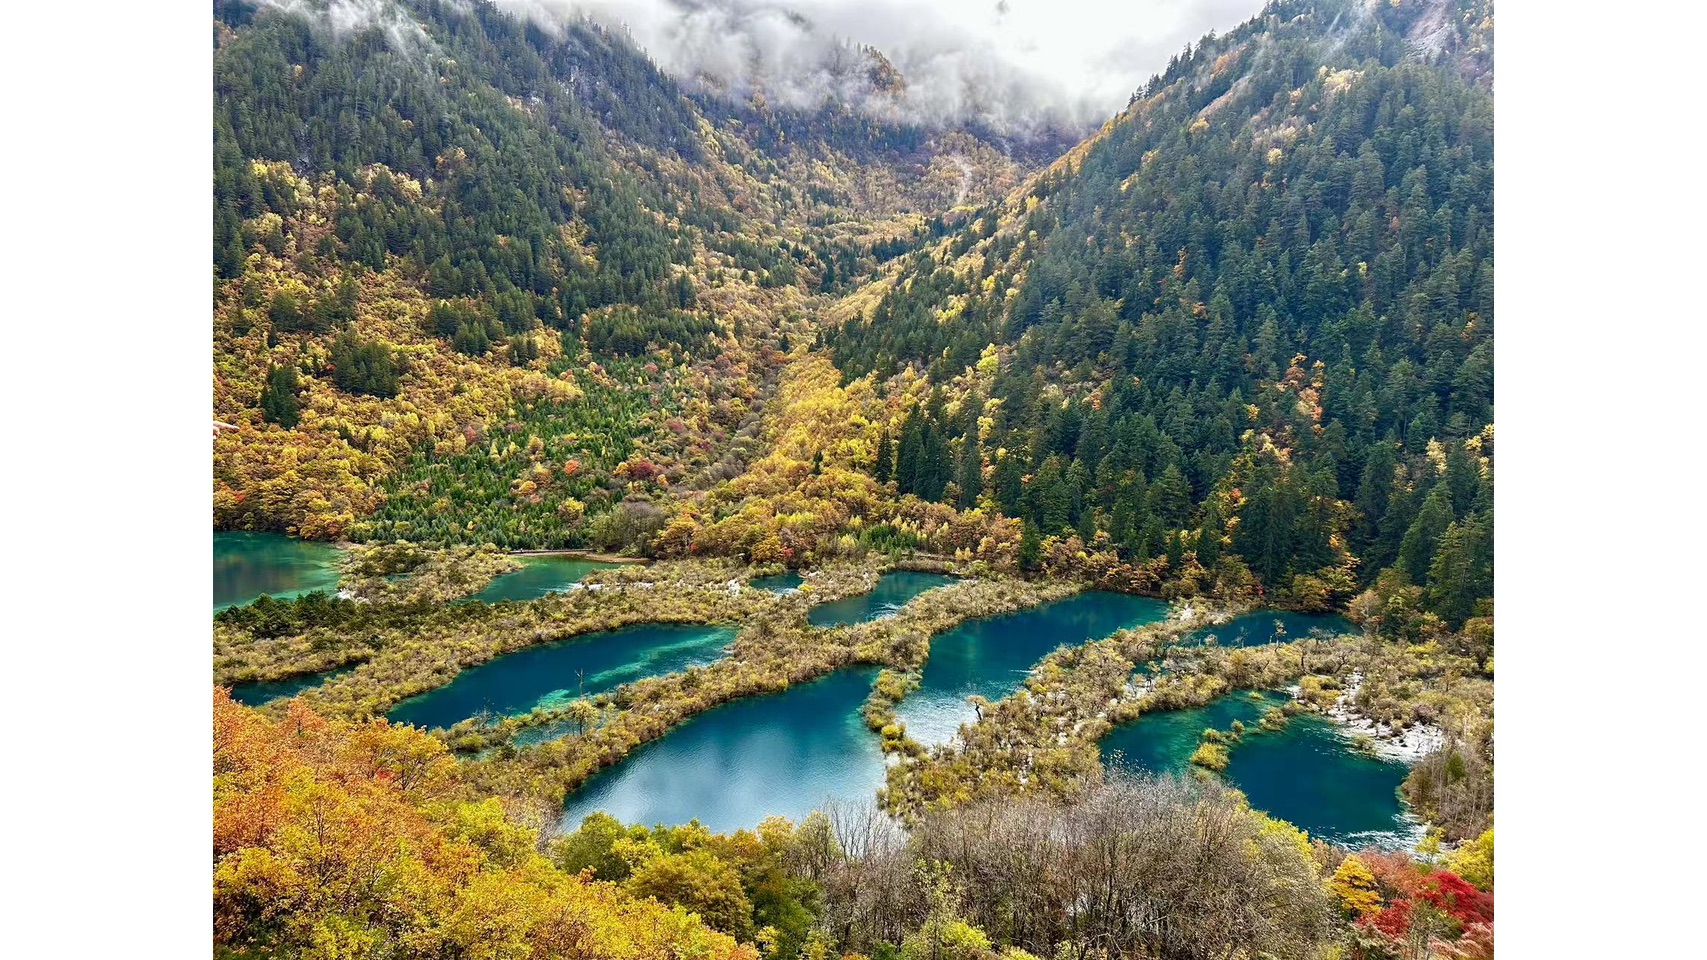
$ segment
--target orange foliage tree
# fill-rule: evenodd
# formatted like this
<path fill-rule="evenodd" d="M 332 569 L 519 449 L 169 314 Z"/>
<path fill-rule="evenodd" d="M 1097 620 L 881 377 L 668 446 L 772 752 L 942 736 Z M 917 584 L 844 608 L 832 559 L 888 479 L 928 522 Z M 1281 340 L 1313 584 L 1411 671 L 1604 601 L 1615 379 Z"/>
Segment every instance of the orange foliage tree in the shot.
<path fill-rule="evenodd" d="M 217 948 L 298 957 L 395 956 L 627 958 L 689 956 L 706 960 L 756 960 L 756 950 L 708 928 L 694 915 L 625 893 L 612 885 L 561 871 L 539 852 L 535 832 L 511 820 L 498 799 L 476 800 L 460 795 L 452 776 L 453 762 L 441 743 L 408 727 L 328 720 L 296 702 L 277 721 L 233 702 L 224 690 L 216 690 L 214 705 L 214 940 Z"/>

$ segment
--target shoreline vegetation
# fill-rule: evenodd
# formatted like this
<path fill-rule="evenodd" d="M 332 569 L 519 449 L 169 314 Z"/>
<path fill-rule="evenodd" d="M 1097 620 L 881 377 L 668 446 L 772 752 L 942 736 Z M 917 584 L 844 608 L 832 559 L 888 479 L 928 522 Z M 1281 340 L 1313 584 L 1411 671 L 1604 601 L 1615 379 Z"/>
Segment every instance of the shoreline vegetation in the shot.
<path fill-rule="evenodd" d="M 1122 910 L 1175 910 L 1187 902 L 1201 923 L 1220 923 L 1219 901 L 1287 918 L 1264 943 L 1284 951 L 1334 938 L 1334 917 L 1378 918 L 1415 898 L 1442 905 L 1448 919 L 1417 920 L 1412 929 L 1462 930 L 1466 942 L 1492 937 L 1491 621 L 1461 633 L 1395 637 L 1412 626 L 1402 617 L 1365 618 L 1358 634 L 1304 636 L 1247 648 L 1184 640 L 1196 630 L 1252 611 L 1249 599 L 1176 599 L 1164 620 L 1047 653 L 1010 697 L 974 701 L 979 715 L 946 744 L 927 748 L 910 739 L 894 708 L 917 684 L 935 638 L 968 621 L 1037 607 L 1098 585 L 1052 577 L 1025 579 L 934 558 L 869 557 L 804 571 L 800 589 L 780 595 L 748 585 L 779 567 L 703 559 L 620 565 L 590 574 L 579 589 L 525 601 L 457 605 L 437 598 L 473 593 L 518 562 L 491 547 L 437 549 L 391 544 L 355 550 L 346 563 L 360 601 L 317 594 L 292 601 L 262 600 L 216 618 L 216 679 L 287 676 L 330 664 L 354 668 L 290 698 L 244 709 L 216 687 L 216 773 L 216 777 L 216 830 L 230 835 L 272 781 L 256 780 L 258 741 L 294 727 L 292 768 L 328 783 L 371 768 L 375 807 L 418 843 L 477 836 L 487 872 L 593 919 L 608 910 L 647 924 L 660 904 L 684 919 L 666 935 L 728 960 L 810 956 L 829 941 L 882 952 L 934 929 L 979 938 L 958 960 L 1034 960 L 1018 945 L 994 955 L 989 944 L 1053 943 L 1056 887 L 1091 889 L 1140 864 L 1187 885 L 1156 896 L 1121 887 Z M 865 805 L 832 805 L 795 823 L 779 817 L 724 836 L 698 826 L 630 826 L 596 813 L 575 827 L 559 824 L 565 798 L 589 779 L 697 716 L 739 700 L 774 694 L 859 664 L 880 667 L 862 715 L 889 758 L 885 783 Z M 1428 829 L 1415 852 L 1334 847 L 1254 808 L 1219 775 L 1243 744 L 1307 711 L 1391 737 L 1441 731 L 1405 756 L 1412 769 L 1401 790 L 1410 813 Z M 510 718 L 477 717 L 434 731 L 382 719 L 407 697 L 450 683 L 460 671 L 522 649 L 641 623 L 718 623 L 738 631 L 723 659 Z M 1102 766 L 1098 743 L 1113 729 L 1152 711 L 1184 709 L 1248 691 L 1282 691 L 1290 698 L 1254 724 L 1204 731 L 1188 777 L 1140 775 Z M 952 571 L 964 578 L 919 594 L 891 614 L 845 627 L 812 627 L 811 607 L 870 591 L 888 570 Z M 271 887 L 235 853 L 215 873 L 220 916 L 235 924 Z M 1207 832 L 1217 870 L 1191 881 L 1178 872 L 1169 822 Z M 293 862 L 292 832 L 273 827 L 241 842 Z M 1125 865 L 1101 881 L 1095 844 L 1118 837 Z M 995 881 L 1023 861 L 1026 876 L 1055 878 L 1044 885 Z M 519 747 L 517 736 L 544 732 L 551 738 Z M 1035 890 L 1017 901 L 1000 899 L 1005 889 Z M 526 879 L 500 871 L 528 862 Z M 300 816 L 281 807 L 268 823 Z"/>
<path fill-rule="evenodd" d="M 1485 829 L 1492 794 L 1463 783 L 1491 775 L 1491 665 L 1448 650 L 1462 639 L 1396 646 L 1367 620 L 1362 635 L 1310 636 L 1246 648 L 1181 642 L 1196 630 L 1251 612 L 1250 600 L 1177 599 L 1165 620 L 1045 654 L 1013 694 L 995 702 L 974 697 L 977 717 L 947 743 L 928 748 L 909 738 L 895 708 L 917 685 L 935 637 L 967 621 L 1037 607 L 1099 584 L 994 574 L 940 557 L 879 557 L 805 570 L 800 589 L 780 596 L 747 584 L 780 568 L 720 560 L 665 560 L 595 571 L 574 589 L 523 602 L 453 604 L 520 563 L 492 546 L 440 549 L 395 543 L 355 547 L 346 557 L 342 598 L 263 599 L 215 618 L 215 682 L 224 685 L 285 680 L 343 669 L 293 698 L 324 716 L 381 718 L 402 701 L 448 684 L 462 671 L 523 649 L 635 625 L 672 623 L 733 626 L 736 637 L 720 660 L 510 717 L 477 716 L 427 733 L 447 746 L 471 787 L 549 811 L 588 779 L 692 717 L 736 700 L 775 693 L 858 664 L 880 667 L 861 715 L 891 761 L 877 802 L 904 821 L 991 797 L 1043 793 L 1067 802 L 1105 776 L 1097 745 L 1110 731 L 1151 711 L 1196 708 L 1233 691 L 1282 690 L 1291 697 L 1284 710 L 1317 712 L 1337 722 L 1351 739 L 1414 767 L 1403 793 L 1415 811 L 1448 840 L 1471 839 Z M 869 592 L 886 570 L 956 572 L 965 579 L 921 593 L 891 615 L 847 626 L 820 629 L 806 620 L 812 606 Z M 1208 775 L 1224 768 L 1239 736 L 1206 740 L 1194 766 Z M 283 700 L 260 708 L 275 715 L 289 709 Z"/>
<path fill-rule="evenodd" d="M 601 551 L 581 549 L 541 549 L 537 550 L 508 550 L 508 555 L 514 557 L 566 557 L 587 560 L 602 563 L 630 565 L 645 565 L 652 562 L 651 558 L 636 557 Z"/>

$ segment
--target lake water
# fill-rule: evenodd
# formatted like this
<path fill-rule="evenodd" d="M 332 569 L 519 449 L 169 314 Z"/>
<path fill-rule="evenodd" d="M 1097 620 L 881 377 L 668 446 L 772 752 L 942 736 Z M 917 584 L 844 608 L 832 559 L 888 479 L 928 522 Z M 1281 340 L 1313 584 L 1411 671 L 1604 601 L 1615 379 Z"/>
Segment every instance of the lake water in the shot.
<path fill-rule="evenodd" d="M 1305 638 L 1313 631 L 1322 631 L 1328 634 L 1361 633 L 1360 629 L 1342 616 L 1330 614 L 1306 614 L 1266 609 L 1239 616 L 1222 625 L 1202 628 L 1185 636 L 1186 642 L 1201 642 L 1213 635 L 1220 646 L 1256 646 L 1278 641 L 1289 641 Z"/>
<path fill-rule="evenodd" d="M 1041 606 L 1009 614 L 967 622 L 932 639 L 920 686 L 897 705 L 897 717 L 905 723 L 909 737 L 929 746 L 953 739 L 961 725 L 976 720 L 976 712 L 966 698 L 978 694 L 994 702 L 1021 688 L 1031 667 L 1059 645 L 1077 645 L 1109 636 L 1119 630 L 1161 621 L 1167 614 L 1167 605 L 1159 600 L 1111 592 L 1089 591 Z"/>
<path fill-rule="evenodd" d="M 750 581 L 750 586 L 756 589 L 768 591 L 779 594 L 791 593 L 801 587 L 804 581 L 803 575 L 796 571 L 790 571 L 786 573 L 756 578 Z"/>
<path fill-rule="evenodd" d="M 269 682 L 257 682 L 238 684 L 231 688 L 231 695 L 234 700 L 245 705 L 257 707 L 272 701 L 290 697 L 355 669 L 351 666 Z"/>
<path fill-rule="evenodd" d="M 484 589 L 472 596 L 472 600 L 489 603 L 534 600 L 552 593 L 563 592 L 594 571 L 611 568 L 615 564 L 562 555 L 517 557 L 523 564 L 523 568 L 494 578 Z"/>
<path fill-rule="evenodd" d="M 446 727 L 484 712 L 499 716 L 526 714 L 535 708 L 561 705 L 580 695 L 594 695 L 640 679 L 672 673 L 717 661 L 736 635 L 732 627 L 699 625 L 647 624 L 583 635 L 554 643 L 526 648 L 462 671 L 447 685 L 409 699 L 395 706 L 388 716 L 392 721 L 427 727 Z"/>
<path fill-rule="evenodd" d="M 213 532 L 213 612 L 245 604 L 263 595 L 286 599 L 317 590 L 337 592 L 341 551 L 330 543 L 300 540 L 276 533 L 229 531 Z"/>
<path fill-rule="evenodd" d="M 1245 792 L 1252 806 L 1304 829 L 1313 837 L 1354 848 L 1372 844 L 1392 848 L 1408 848 L 1421 839 L 1421 828 L 1407 812 L 1397 792 L 1409 769 L 1405 764 L 1356 751 L 1341 727 L 1321 716 L 1306 713 L 1290 718 L 1284 730 L 1253 733 L 1266 708 L 1286 703 L 1286 696 L 1266 693 L 1259 701 L 1242 692 L 1222 697 L 1201 708 L 1148 713 L 1110 733 L 1100 745 L 1105 765 L 1183 776 L 1191 771 L 1190 759 L 1206 727 L 1227 731 L 1235 719 L 1249 727 L 1242 743 L 1230 745 L 1230 763 L 1222 775 L 1229 784 Z"/>
<path fill-rule="evenodd" d="M 850 668 L 776 694 L 735 701 L 689 719 L 658 740 L 641 746 L 616 766 L 599 773 L 568 798 L 563 819 L 564 830 L 575 830 L 586 815 L 603 810 L 625 823 L 680 825 L 695 819 L 718 833 L 757 826 L 764 817 L 778 813 L 796 822 L 830 800 L 856 803 L 875 802 L 875 791 L 884 783 L 885 765 L 877 736 L 867 729 L 859 711 L 872 690 L 875 668 Z"/>
<path fill-rule="evenodd" d="M 832 627 L 861 623 L 893 614 L 904 604 L 925 591 L 957 582 L 957 578 L 937 574 L 906 571 L 894 571 L 882 575 L 874 589 L 864 594 L 818 605 L 809 612 L 808 619 L 813 626 Z"/>

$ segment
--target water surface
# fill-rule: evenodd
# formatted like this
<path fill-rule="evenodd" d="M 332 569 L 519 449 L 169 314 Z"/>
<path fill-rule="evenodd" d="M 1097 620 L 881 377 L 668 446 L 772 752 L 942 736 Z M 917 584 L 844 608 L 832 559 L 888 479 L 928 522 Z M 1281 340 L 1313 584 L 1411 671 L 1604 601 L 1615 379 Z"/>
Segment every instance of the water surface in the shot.
<path fill-rule="evenodd" d="M 1290 718 L 1284 730 L 1256 733 L 1256 727 L 1266 709 L 1286 702 L 1284 695 L 1266 694 L 1256 701 L 1243 691 L 1217 699 L 1203 708 L 1149 713 L 1111 732 L 1100 745 L 1105 765 L 1183 776 L 1191 770 L 1190 760 L 1206 727 L 1227 731 L 1235 719 L 1249 727 L 1242 742 L 1230 745 L 1230 762 L 1222 777 L 1246 794 L 1252 806 L 1302 828 L 1313 837 L 1353 848 L 1373 844 L 1393 848 L 1411 847 L 1421 838 L 1421 827 L 1407 811 L 1397 792 L 1409 769 L 1404 763 L 1359 752 L 1342 727 L 1319 715 L 1303 714 Z"/>
<path fill-rule="evenodd" d="M 804 581 L 803 576 L 797 571 L 790 571 L 785 573 L 756 578 L 749 582 L 754 589 L 765 590 L 779 594 L 791 593 L 799 589 Z"/>
<path fill-rule="evenodd" d="M 1189 642 L 1201 642 L 1213 635 L 1220 646 L 1252 646 L 1303 639 L 1316 630 L 1331 635 L 1359 632 L 1359 628 L 1343 617 L 1335 614 L 1306 614 L 1274 610 L 1264 610 L 1241 615 L 1224 624 L 1202 628 L 1187 635 L 1184 639 Z"/>
<path fill-rule="evenodd" d="M 877 736 L 867 729 L 859 711 L 872 689 L 875 668 L 850 668 L 776 694 L 735 701 L 694 717 L 656 741 L 640 746 L 619 764 L 595 776 L 568 798 L 563 819 L 564 830 L 576 830 L 586 815 L 603 810 L 625 823 L 680 825 L 695 819 L 717 833 L 755 827 L 768 815 L 783 815 L 796 822 L 828 801 L 871 803 L 886 774 Z"/>
<path fill-rule="evenodd" d="M 248 603 L 263 595 L 285 600 L 316 590 L 337 592 L 341 551 L 331 543 L 299 540 L 275 532 L 217 531 L 213 533 L 213 612 Z"/>
<path fill-rule="evenodd" d="M 873 590 L 867 593 L 818 605 L 809 612 L 808 619 L 813 626 L 832 627 L 861 623 L 892 615 L 904 604 L 925 591 L 957 582 L 957 578 L 939 574 L 904 571 L 893 571 L 882 575 Z"/>
<path fill-rule="evenodd" d="M 469 599 L 489 603 L 534 600 L 552 593 L 565 591 L 592 572 L 616 566 L 610 563 L 563 555 L 542 555 L 517 558 L 523 563 L 522 569 L 497 576 L 482 590 Z"/>
<path fill-rule="evenodd" d="M 557 707 L 575 698 L 608 691 L 624 684 L 715 662 L 735 636 L 732 627 L 699 625 L 645 624 L 573 637 L 563 641 L 521 649 L 463 671 L 447 685 L 401 702 L 388 714 L 393 721 L 427 727 L 446 727 L 484 713 L 501 716 L 526 714 L 537 707 Z"/>
<path fill-rule="evenodd" d="M 1167 604 L 1155 599 L 1102 591 L 1089 591 L 1016 613 L 969 621 L 931 640 L 929 656 L 921 678 L 921 685 L 898 704 L 897 713 L 910 737 L 927 746 L 954 738 L 961 724 L 976 720 L 976 711 L 966 699 L 974 694 L 996 701 L 1018 690 L 1032 667 L 1057 646 L 1081 644 L 1106 637 L 1120 630 L 1160 621 L 1167 616 Z"/>
<path fill-rule="evenodd" d="M 231 686 L 231 696 L 236 701 L 254 708 L 273 701 L 290 697 L 353 670 L 355 664 L 327 671 L 307 674 L 276 681 L 243 683 Z"/>

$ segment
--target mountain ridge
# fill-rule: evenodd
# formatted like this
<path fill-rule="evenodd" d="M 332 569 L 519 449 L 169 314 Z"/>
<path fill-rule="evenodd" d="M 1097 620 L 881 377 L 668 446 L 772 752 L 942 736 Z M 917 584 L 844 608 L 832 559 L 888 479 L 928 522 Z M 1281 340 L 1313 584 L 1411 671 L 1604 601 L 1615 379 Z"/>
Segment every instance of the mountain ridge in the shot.
<path fill-rule="evenodd" d="M 1403 555 L 1406 577 L 1383 587 L 1447 602 L 1445 581 L 1430 574 L 1449 529 L 1475 558 L 1448 605 L 1459 623 L 1491 583 L 1491 4 L 1469 0 L 1374 4 L 1281 0 L 1224 35 L 1211 34 L 1175 58 L 1093 135 L 1034 170 L 969 132 L 903 135 L 864 125 L 862 141 L 801 113 L 710 114 L 625 40 L 586 20 L 554 38 L 492 6 L 415 5 L 443 60 L 436 79 L 479 107 L 444 150 L 421 139 L 412 94 L 392 98 L 373 133 L 304 159 L 314 178 L 274 161 L 220 161 L 219 208 L 243 207 L 248 265 L 216 298 L 216 416 L 245 428 L 216 440 L 216 525 L 334 537 L 487 540 L 514 547 L 732 551 L 748 559 L 843 552 L 854 522 L 951 554 L 937 511 L 963 512 L 990 562 L 1080 570 L 1142 592 L 1252 591 L 1311 608 L 1344 604 Z M 351 56 L 387 75 L 389 35 L 370 29 L 320 44 L 294 15 L 231 3 L 216 61 L 254 47 L 299 83 L 300 122 L 362 127 L 313 103 L 315 85 L 352 84 Z M 517 153 L 490 153 L 494 134 L 568 161 L 561 199 L 538 187 L 500 220 L 463 217 L 459 189 L 500 198 Z M 786 476 L 824 460 L 841 483 L 794 506 L 819 519 L 778 541 L 784 509 L 727 484 L 762 462 Z M 839 368 L 845 416 L 798 459 L 766 459 L 796 405 L 824 400 L 823 360 Z M 287 144 L 276 95 L 228 86 L 215 141 Z M 1251 486 L 1287 534 L 1250 567 Z M 1427 462 L 1456 470 L 1451 505 L 1441 504 Z"/>

